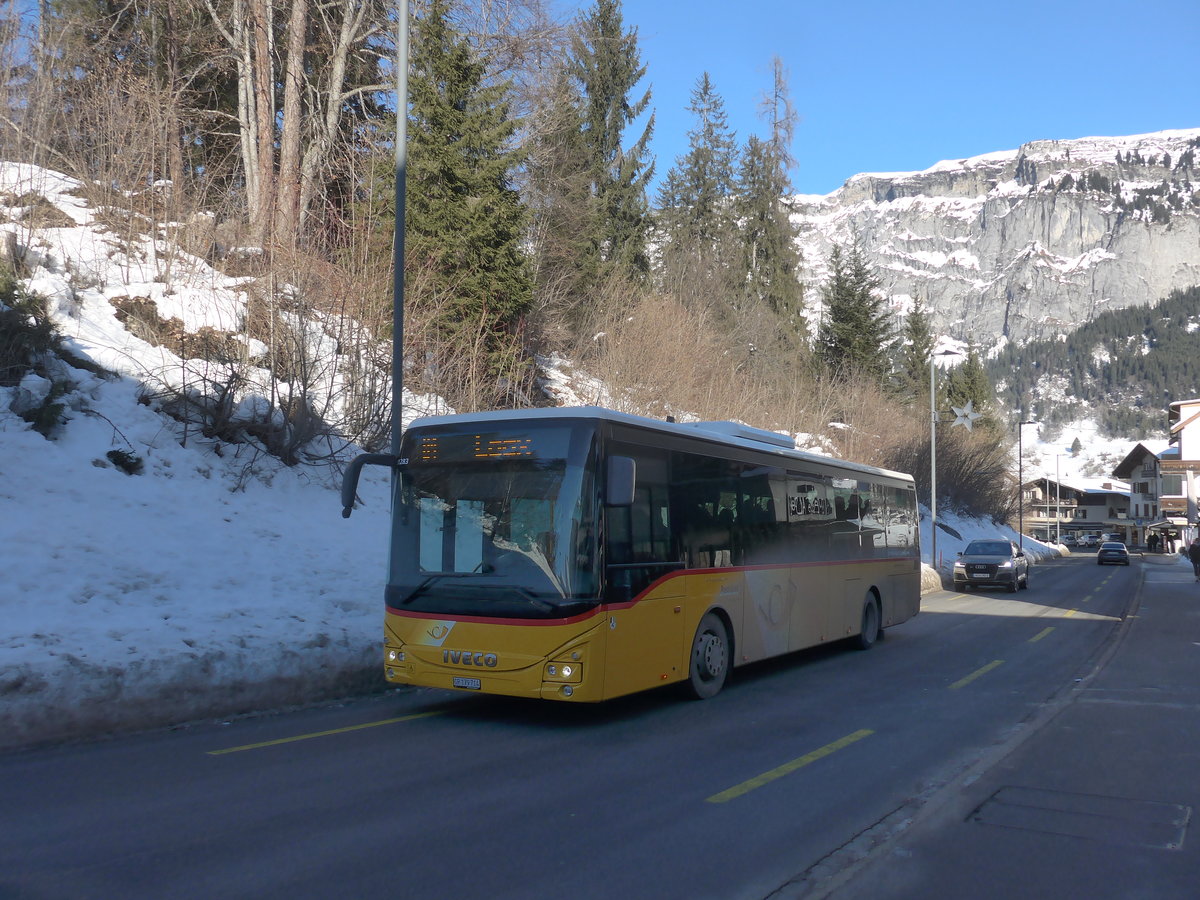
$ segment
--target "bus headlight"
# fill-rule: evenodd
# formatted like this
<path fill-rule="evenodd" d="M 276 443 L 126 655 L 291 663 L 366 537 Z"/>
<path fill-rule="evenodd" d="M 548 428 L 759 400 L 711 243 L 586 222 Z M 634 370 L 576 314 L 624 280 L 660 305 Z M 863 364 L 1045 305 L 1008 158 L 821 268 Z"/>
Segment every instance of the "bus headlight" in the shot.
<path fill-rule="evenodd" d="M 546 665 L 544 672 L 544 681 L 579 684 L 582 680 L 582 664 L 575 662 L 551 662 Z"/>
<path fill-rule="evenodd" d="M 405 662 L 405 651 L 391 648 L 387 652 L 387 659 L 388 663 Z"/>

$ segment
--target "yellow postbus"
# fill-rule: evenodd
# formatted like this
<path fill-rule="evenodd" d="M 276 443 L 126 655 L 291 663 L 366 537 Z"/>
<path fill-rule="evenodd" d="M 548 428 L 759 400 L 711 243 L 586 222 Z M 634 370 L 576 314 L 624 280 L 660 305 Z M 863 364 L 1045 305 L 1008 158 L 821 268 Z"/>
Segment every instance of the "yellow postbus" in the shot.
<path fill-rule="evenodd" d="M 599 701 L 678 681 L 699 699 L 717 694 L 733 667 L 820 644 L 844 639 L 863 649 L 920 610 L 918 518 L 913 479 L 907 475 L 798 451 L 786 436 L 727 422 L 674 423 L 586 407 L 494 412 L 418 419 L 406 431 L 396 464 L 385 625 L 384 672 L 389 683 L 578 702 Z"/>

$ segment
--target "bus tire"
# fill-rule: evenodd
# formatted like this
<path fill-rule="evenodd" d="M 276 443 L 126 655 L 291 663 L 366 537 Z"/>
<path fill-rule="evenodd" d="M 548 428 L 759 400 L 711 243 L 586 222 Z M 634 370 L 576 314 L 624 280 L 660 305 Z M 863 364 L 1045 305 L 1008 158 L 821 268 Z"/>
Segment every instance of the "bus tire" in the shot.
<path fill-rule="evenodd" d="M 864 602 L 862 614 L 861 628 L 860 632 L 854 640 L 854 646 L 860 650 L 870 650 L 881 637 L 881 617 L 878 603 L 873 593 L 868 593 Z"/>
<path fill-rule="evenodd" d="M 710 612 L 703 617 L 696 631 L 690 654 L 688 688 L 690 694 L 696 699 L 707 699 L 715 695 L 721 690 L 727 679 L 731 656 L 728 630 L 720 616 Z"/>

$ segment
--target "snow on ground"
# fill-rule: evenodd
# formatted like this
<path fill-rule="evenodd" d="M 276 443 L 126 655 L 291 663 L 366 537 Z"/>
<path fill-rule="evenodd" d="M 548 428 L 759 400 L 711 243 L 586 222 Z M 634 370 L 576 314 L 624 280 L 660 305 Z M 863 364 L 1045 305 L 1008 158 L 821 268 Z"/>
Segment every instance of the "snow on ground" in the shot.
<path fill-rule="evenodd" d="M 20 397 L 44 395 L 44 379 L 31 377 L 18 387 L 0 388 L 0 612 L 0 747 L 179 723 L 343 695 L 381 685 L 379 656 L 388 518 L 387 473 L 365 468 L 359 492 L 363 503 L 348 520 L 340 516 L 339 473 L 330 467 L 286 467 L 250 448 L 202 440 L 139 399 L 140 380 L 182 362 L 119 328 L 108 296 L 172 297 L 170 314 L 198 324 L 214 309 L 236 316 L 238 284 L 191 259 L 187 290 L 169 290 L 133 258 L 152 259 L 161 248 L 121 251 L 98 232 L 67 178 L 0 165 L 0 206 L 17 194 L 37 191 L 68 212 L 77 225 L 30 232 L 11 220 L 0 226 L 33 252 L 32 284 L 54 291 L 53 315 L 75 353 L 115 369 L 122 377 L 112 381 L 74 369 L 66 423 L 52 441 L 41 436 L 10 408 Z M 1012 535 L 1011 530 L 945 515 L 938 518 L 960 534 L 939 533 L 938 555 L 947 560 L 971 537 Z M 563 381 L 555 386 L 565 402 L 595 402 L 605 395 L 602 384 Z M 129 476 L 105 457 L 113 449 L 131 451 L 143 460 L 143 473 Z M 921 526 L 927 560 L 930 537 L 928 517 Z M 429 400 L 409 397 L 409 410 Z"/>

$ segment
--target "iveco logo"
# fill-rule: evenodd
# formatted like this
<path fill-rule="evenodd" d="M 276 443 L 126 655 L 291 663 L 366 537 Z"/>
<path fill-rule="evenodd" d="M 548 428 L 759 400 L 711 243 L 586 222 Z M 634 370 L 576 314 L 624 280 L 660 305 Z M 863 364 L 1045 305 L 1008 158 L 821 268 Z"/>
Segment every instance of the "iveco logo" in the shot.
<path fill-rule="evenodd" d="M 491 653 L 451 650 L 443 649 L 443 662 L 466 666 L 495 667 L 499 664 L 497 654 Z"/>

